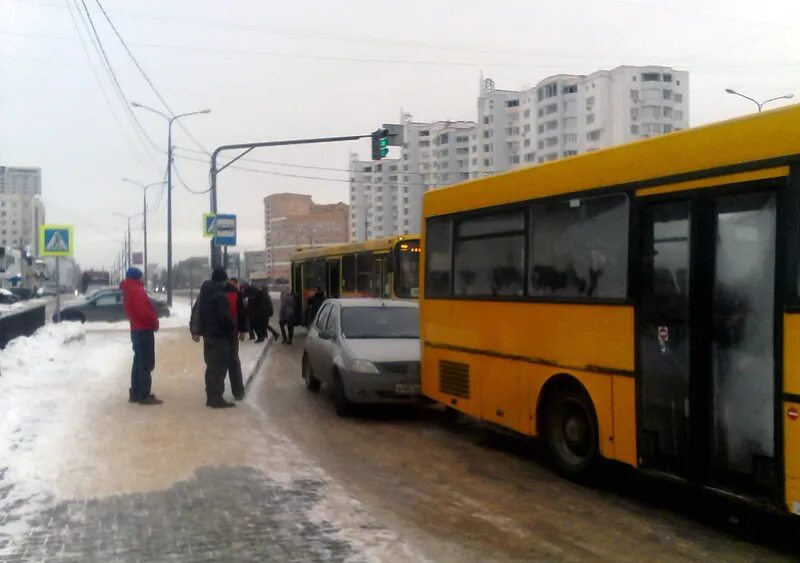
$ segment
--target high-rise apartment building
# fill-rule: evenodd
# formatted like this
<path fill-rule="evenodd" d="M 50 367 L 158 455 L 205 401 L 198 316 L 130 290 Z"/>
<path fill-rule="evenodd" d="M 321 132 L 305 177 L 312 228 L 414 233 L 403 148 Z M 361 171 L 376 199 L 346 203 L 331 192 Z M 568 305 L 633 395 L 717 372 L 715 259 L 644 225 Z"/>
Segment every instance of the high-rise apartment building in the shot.
<path fill-rule="evenodd" d="M 38 253 L 38 240 L 40 227 L 44 222 L 44 206 L 40 198 L 41 190 L 41 170 L 37 168 L 0 167 L 0 246 L 30 251 L 34 254 Z"/>
<path fill-rule="evenodd" d="M 477 121 L 418 123 L 404 116 L 404 144 L 401 160 L 362 161 L 352 154 L 350 165 L 350 236 L 353 241 L 421 231 L 421 197 L 428 190 L 465 180 L 505 171 L 517 167 L 542 163 L 686 128 L 689 122 L 688 99 L 688 72 L 661 66 L 621 66 L 611 70 L 601 70 L 588 75 L 559 74 L 544 79 L 532 87 L 517 91 L 497 89 L 493 80 L 481 78 L 477 107 Z"/>
<path fill-rule="evenodd" d="M 290 193 L 280 193 L 264 197 L 265 213 L 265 262 L 267 275 L 274 278 L 289 278 L 291 256 L 300 247 L 328 246 L 348 242 L 348 207 L 345 203 L 327 204 L 315 204 L 310 195 Z"/>

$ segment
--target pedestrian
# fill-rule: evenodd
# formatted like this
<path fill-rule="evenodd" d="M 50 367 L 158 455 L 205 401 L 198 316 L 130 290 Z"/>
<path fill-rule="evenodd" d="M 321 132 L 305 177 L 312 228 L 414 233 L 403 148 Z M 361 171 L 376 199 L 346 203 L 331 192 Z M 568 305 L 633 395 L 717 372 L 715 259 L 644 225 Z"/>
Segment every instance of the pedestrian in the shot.
<path fill-rule="evenodd" d="M 236 405 L 224 400 L 225 377 L 230 361 L 232 336 L 236 327 L 232 318 L 230 305 L 225 289 L 228 284 L 228 276 L 224 269 L 215 267 L 210 281 L 205 281 L 201 287 L 200 294 L 191 314 L 190 328 L 194 341 L 199 342 L 203 338 L 204 360 L 206 364 L 205 383 L 207 399 L 206 406 L 217 409 L 233 407 Z"/>
<path fill-rule="evenodd" d="M 294 327 L 296 320 L 295 314 L 296 308 L 296 296 L 286 289 L 282 292 L 280 300 L 279 323 L 283 343 L 291 346 L 293 338 Z M 288 340 L 287 337 L 287 330 L 288 332 Z"/>
<path fill-rule="evenodd" d="M 278 338 L 278 332 L 270 325 L 270 321 L 274 313 L 274 309 L 273 302 L 268 289 L 266 287 L 259 290 L 262 296 L 265 309 L 265 328 L 272 336 L 276 342 Z M 263 333 L 262 342 L 266 337 L 266 332 Z"/>
<path fill-rule="evenodd" d="M 155 351 L 154 334 L 159 328 L 159 321 L 154 307 L 144 287 L 142 280 L 143 272 L 134 266 L 127 270 L 125 279 L 120 283 L 120 288 L 123 294 L 123 306 L 130 323 L 131 338 L 134 355 L 131 373 L 131 384 L 129 390 L 129 402 L 144 405 L 158 405 L 164 402 L 151 393 L 152 383 L 152 372 L 155 366 Z"/>
<path fill-rule="evenodd" d="M 237 278 L 231 278 L 225 288 L 226 295 L 228 299 L 229 305 L 234 326 L 235 327 L 231 338 L 231 346 L 228 370 L 232 393 L 237 401 L 243 400 L 245 392 L 244 388 L 243 377 L 239 355 L 239 342 L 244 339 L 245 332 L 248 332 L 248 322 L 246 309 L 239 290 Z"/>
<path fill-rule="evenodd" d="M 317 313 L 326 299 L 325 295 L 321 287 L 318 286 L 316 291 L 308 301 L 308 317 L 306 320 L 306 325 L 309 326 L 313 321 Z"/>

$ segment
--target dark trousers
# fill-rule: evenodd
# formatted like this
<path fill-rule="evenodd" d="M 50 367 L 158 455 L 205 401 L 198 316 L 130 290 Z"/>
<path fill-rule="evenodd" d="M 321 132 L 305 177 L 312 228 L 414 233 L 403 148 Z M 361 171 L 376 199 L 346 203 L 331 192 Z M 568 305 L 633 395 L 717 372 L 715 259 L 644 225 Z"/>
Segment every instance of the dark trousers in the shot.
<path fill-rule="evenodd" d="M 239 343 L 238 336 L 233 336 L 231 339 L 229 360 L 228 365 L 228 373 L 232 392 L 235 397 L 244 397 L 244 387 L 242 370 L 239 355 Z"/>
<path fill-rule="evenodd" d="M 205 378 L 206 394 L 209 401 L 222 399 L 225 386 L 225 378 L 229 365 L 231 354 L 231 339 L 228 337 L 203 337 L 204 358 L 206 365 Z"/>
<path fill-rule="evenodd" d="M 283 341 L 288 341 L 289 344 L 291 344 L 293 339 L 294 329 L 294 323 L 291 321 L 280 321 L 279 323 L 281 334 Z M 288 330 L 288 340 L 286 333 Z"/>
<path fill-rule="evenodd" d="M 140 331 L 131 331 L 131 338 L 134 355 L 133 363 L 131 371 L 131 385 L 129 390 L 130 398 L 137 401 L 147 398 L 151 393 L 152 379 L 151 375 L 155 365 L 154 331 L 150 330 L 142 330 Z"/>
<path fill-rule="evenodd" d="M 266 339 L 267 332 L 271 333 L 273 337 L 277 340 L 278 336 L 278 332 L 269 324 L 269 318 L 263 328 L 261 326 L 257 331 L 258 339 L 262 341 Z"/>

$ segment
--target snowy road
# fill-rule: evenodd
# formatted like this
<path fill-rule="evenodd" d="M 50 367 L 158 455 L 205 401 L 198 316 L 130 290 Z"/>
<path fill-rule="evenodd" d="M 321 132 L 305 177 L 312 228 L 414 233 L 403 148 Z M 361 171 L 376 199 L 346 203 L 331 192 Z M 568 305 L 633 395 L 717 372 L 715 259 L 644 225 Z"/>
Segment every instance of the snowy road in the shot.
<path fill-rule="evenodd" d="M 201 348 L 186 335 L 184 312 L 175 316 L 159 334 L 154 390 L 166 403 L 156 408 L 126 403 L 130 348 L 127 332 L 118 325 L 51 325 L 35 338 L 18 342 L 0 358 L 4 370 L 0 382 L 0 561 L 428 561 L 611 560 L 785 560 L 796 552 L 796 532 L 759 513 L 734 511 L 716 502 L 644 483 L 626 473 L 593 487 L 578 486 L 555 476 L 533 453 L 530 442 L 501 436 L 468 421 L 449 421 L 434 408 L 369 412 L 353 419 L 336 418 L 327 393 L 313 395 L 304 390 L 299 374 L 302 335 L 294 347 L 273 345 L 244 402 L 229 411 L 211 411 L 204 406 Z M 240 349 L 244 365 L 253 365 L 263 348 L 245 341 Z M 733 514 L 740 524 L 726 524 Z"/>

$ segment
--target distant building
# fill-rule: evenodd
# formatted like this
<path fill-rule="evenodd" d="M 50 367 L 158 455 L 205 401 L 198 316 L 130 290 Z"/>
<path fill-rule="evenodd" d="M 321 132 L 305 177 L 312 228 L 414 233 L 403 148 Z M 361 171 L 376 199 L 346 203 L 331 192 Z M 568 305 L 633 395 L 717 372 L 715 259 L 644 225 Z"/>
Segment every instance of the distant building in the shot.
<path fill-rule="evenodd" d="M 273 278 L 289 278 L 290 258 L 298 247 L 313 247 L 340 244 L 348 240 L 348 207 L 345 203 L 327 204 L 315 204 L 310 195 L 289 193 L 272 194 L 264 198 L 265 214 L 265 262 L 267 275 Z"/>
<path fill-rule="evenodd" d="M 245 280 L 249 280 L 253 273 L 262 273 L 266 271 L 266 253 L 263 249 L 259 251 L 245 251 L 244 254 L 244 269 L 243 267 L 242 275 Z"/>
<path fill-rule="evenodd" d="M 496 88 L 493 80 L 481 78 L 477 106 L 477 122 L 470 121 L 418 123 L 404 115 L 402 159 L 363 161 L 353 154 L 350 160 L 350 215 L 349 234 L 353 241 L 421 231 L 421 199 L 426 191 L 465 180 L 550 161 L 682 129 L 689 127 L 688 72 L 661 66 L 621 66 L 610 70 L 601 70 L 588 75 L 553 75 L 524 90 L 503 90 Z"/>
<path fill-rule="evenodd" d="M 0 194 L 8 194 L 29 196 L 31 197 L 41 195 L 41 168 L 29 168 L 0 166 Z"/>

